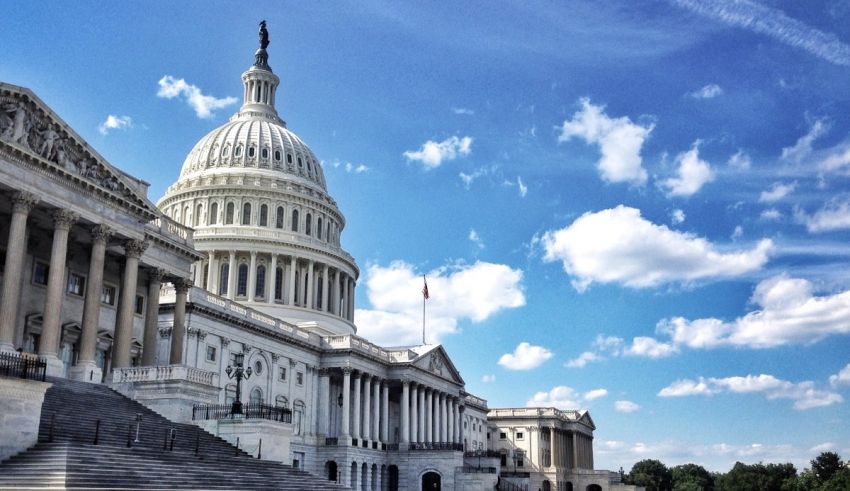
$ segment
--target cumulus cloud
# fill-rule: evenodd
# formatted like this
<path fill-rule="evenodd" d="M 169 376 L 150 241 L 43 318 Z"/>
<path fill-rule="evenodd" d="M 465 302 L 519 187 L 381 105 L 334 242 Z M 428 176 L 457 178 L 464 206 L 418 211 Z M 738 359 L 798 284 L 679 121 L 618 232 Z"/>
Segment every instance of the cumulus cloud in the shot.
<path fill-rule="evenodd" d="M 841 230 L 850 229 L 850 199 L 842 198 L 829 200 L 821 209 L 817 210 L 814 214 L 810 215 L 800 208 L 795 209 L 794 219 L 798 223 L 805 225 L 809 233 L 820 233 Z"/>
<path fill-rule="evenodd" d="M 699 89 L 689 93 L 689 96 L 698 99 L 709 99 L 723 95 L 724 91 L 719 85 L 715 84 L 708 84 Z"/>
<path fill-rule="evenodd" d="M 778 221 L 782 219 L 783 215 L 778 209 L 774 208 L 769 208 L 762 211 L 759 216 L 760 220 L 765 221 Z"/>
<path fill-rule="evenodd" d="M 177 79 L 173 76 L 167 75 L 161 78 L 158 83 L 159 87 L 157 94 L 158 97 L 168 99 L 182 97 L 187 104 L 195 110 L 196 114 L 199 118 L 206 119 L 214 117 L 214 110 L 221 109 L 236 103 L 237 99 L 234 97 L 217 98 L 209 95 L 204 95 L 199 87 L 188 83 L 183 79 Z"/>
<path fill-rule="evenodd" d="M 730 167 L 740 170 L 746 170 L 750 168 L 752 164 L 751 157 L 747 153 L 742 150 L 740 150 L 732 155 L 729 159 L 727 163 Z"/>
<path fill-rule="evenodd" d="M 104 122 L 101 123 L 98 127 L 98 131 L 103 135 L 108 135 L 110 130 L 125 130 L 133 127 L 132 117 L 126 115 L 120 116 L 109 114 Z"/>
<path fill-rule="evenodd" d="M 701 377 L 697 380 L 686 379 L 678 380 L 659 391 L 658 396 L 663 397 L 681 397 L 697 395 L 709 396 L 722 393 L 735 393 L 739 394 L 758 393 L 763 394 L 768 400 L 781 399 L 793 400 L 793 407 L 798 410 L 804 410 L 821 407 L 843 402 L 842 396 L 829 390 L 817 389 L 813 381 L 806 381 L 795 383 L 783 380 L 767 374 L 738 376 L 720 378 L 709 378 Z"/>
<path fill-rule="evenodd" d="M 674 224 L 680 224 L 685 221 L 686 216 L 683 210 L 679 209 L 676 209 L 671 212 L 671 222 Z"/>
<path fill-rule="evenodd" d="M 655 359 L 668 357 L 678 352 L 678 348 L 671 343 L 662 342 L 650 337 L 640 336 L 634 338 L 631 345 L 625 349 L 624 354 L 641 357 L 646 357 Z"/>
<path fill-rule="evenodd" d="M 498 361 L 498 364 L 509 370 L 530 370 L 538 367 L 554 355 L 551 351 L 541 346 L 536 346 L 526 342 L 520 342 L 512 353 L 503 354 Z"/>
<path fill-rule="evenodd" d="M 565 366 L 569 368 L 583 368 L 589 363 L 603 360 L 605 358 L 600 355 L 596 353 L 589 351 L 585 351 L 577 357 L 566 362 Z"/>
<path fill-rule="evenodd" d="M 825 151 L 822 156 L 818 165 L 819 170 L 829 173 L 837 173 L 847 175 L 850 170 L 850 141 L 845 141 Z"/>
<path fill-rule="evenodd" d="M 472 137 L 467 136 L 460 138 L 456 136 L 452 136 L 440 142 L 429 140 L 423 144 L 419 150 L 415 151 L 405 151 L 403 155 L 410 161 L 418 161 L 427 169 L 431 169 L 439 167 L 445 161 L 449 161 L 454 160 L 459 157 L 468 156 L 471 152 L 471 145 L 473 141 Z"/>
<path fill-rule="evenodd" d="M 605 107 L 592 104 L 588 98 L 580 99 L 581 109 L 574 114 L 571 120 L 564 121 L 557 141 L 566 142 L 575 137 L 582 138 L 586 143 L 598 145 L 601 155 L 597 165 L 603 180 L 616 183 L 623 182 L 639 185 L 645 184 L 647 180 L 647 172 L 642 166 L 642 159 L 640 153 L 643 144 L 653 129 L 653 125 L 645 126 L 633 123 L 628 117 L 611 118 L 604 113 Z"/>
<path fill-rule="evenodd" d="M 557 386 L 546 392 L 536 392 L 526 403 L 526 407 L 554 407 L 563 410 L 575 410 L 580 408 L 582 404 L 580 394 L 570 387 L 566 386 Z"/>
<path fill-rule="evenodd" d="M 608 390 L 599 388 L 601 389 L 594 389 L 589 391 L 584 394 L 584 399 L 589 401 L 604 397 L 608 395 Z"/>
<path fill-rule="evenodd" d="M 493 374 L 486 374 L 482 376 L 481 381 L 484 383 L 491 383 L 495 382 L 496 378 L 497 377 Z"/>
<path fill-rule="evenodd" d="M 845 367 L 841 369 L 838 373 L 829 377 L 830 384 L 834 387 L 841 385 L 850 385 L 850 362 Z"/>
<path fill-rule="evenodd" d="M 770 37 L 787 45 L 802 49 L 822 59 L 837 65 L 850 66 L 850 46 L 843 43 L 833 33 L 826 33 L 788 16 L 780 10 L 763 5 L 751 0 L 672 0 L 673 3 L 699 14 L 730 25 L 750 30 Z"/>
<path fill-rule="evenodd" d="M 640 410 L 641 406 L 634 402 L 626 400 L 617 400 L 614 406 L 616 411 L 622 413 L 632 413 L 636 412 Z"/>
<path fill-rule="evenodd" d="M 517 308 L 526 304 L 522 286 L 523 271 L 501 264 L 477 261 L 473 264 L 455 264 L 441 267 L 427 273 L 430 298 L 427 302 L 426 332 L 428 342 L 437 343 L 442 338 L 458 331 L 458 324 L 464 320 L 481 323 L 504 309 Z M 371 265 L 366 268 L 364 284 L 371 308 L 356 310 L 355 316 L 359 334 L 380 345 L 391 346 L 420 344 L 422 340 L 422 274 L 413 266 L 402 261 L 394 261 L 387 266 Z"/>
<path fill-rule="evenodd" d="M 779 182 L 773 184 L 769 190 L 762 191 L 759 198 L 759 202 L 768 203 L 774 203 L 784 198 L 796 189 L 796 182 L 786 184 L 778 183 Z"/>
<path fill-rule="evenodd" d="M 795 163 L 800 163 L 812 154 L 812 146 L 815 140 L 826 134 L 829 129 L 828 123 L 822 119 L 817 119 L 811 126 L 807 134 L 799 138 L 793 146 L 783 148 L 781 155 L 782 159 Z"/>
<path fill-rule="evenodd" d="M 695 235 L 672 230 L 664 225 L 657 225 L 641 217 L 640 210 L 621 205 L 612 209 L 585 213 L 566 228 L 547 232 L 542 239 L 545 262 L 562 261 L 564 270 L 574 278 L 572 284 L 579 291 L 583 291 L 594 282 L 620 284 L 633 288 L 647 288 L 675 282 L 683 282 L 740 276 L 758 270 L 767 262 L 769 253 L 773 250 L 773 242 L 765 238 L 750 250 L 722 252 L 712 243 Z"/>
<path fill-rule="evenodd" d="M 699 158 L 698 143 L 697 141 L 689 151 L 681 153 L 675 158 L 679 165 L 676 175 L 665 180 L 660 183 L 662 187 L 667 189 L 668 196 L 673 197 L 685 197 L 693 195 L 697 192 L 706 184 L 715 179 L 715 174 L 708 162 Z"/>

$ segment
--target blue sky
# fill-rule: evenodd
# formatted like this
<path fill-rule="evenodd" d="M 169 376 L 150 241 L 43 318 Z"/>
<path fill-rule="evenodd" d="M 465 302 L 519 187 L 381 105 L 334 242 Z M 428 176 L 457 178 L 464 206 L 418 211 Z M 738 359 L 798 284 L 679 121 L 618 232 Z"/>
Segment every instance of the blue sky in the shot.
<path fill-rule="evenodd" d="M 251 64 L 259 19 L 268 20 L 270 64 L 280 77 L 277 110 L 324 163 L 329 189 L 348 220 L 342 241 L 361 266 L 356 318 L 361 334 L 387 344 L 414 342 L 419 335 L 421 274 L 429 275 L 429 340 L 443 342 L 472 390 L 495 406 L 553 405 L 588 408 L 596 423 L 596 466 L 616 469 L 650 456 L 672 464 L 693 461 L 721 471 L 736 461 L 793 461 L 799 466 L 825 448 L 850 456 L 850 428 L 845 424 L 850 393 L 850 89 L 850 6 L 846 2 L 710 1 L 673 0 L 668 2 L 378 3 L 252 3 L 251 9 L 234 2 L 61 3 L 2 2 L 0 80 L 31 88 L 112 163 L 150 182 L 153 201 L 172 183 L 193 144 L 238 109 L 227 97 L 241 97 L 240 73 Z M 163 84 L 175 89 L 175 98 L 158 97 Z"/>

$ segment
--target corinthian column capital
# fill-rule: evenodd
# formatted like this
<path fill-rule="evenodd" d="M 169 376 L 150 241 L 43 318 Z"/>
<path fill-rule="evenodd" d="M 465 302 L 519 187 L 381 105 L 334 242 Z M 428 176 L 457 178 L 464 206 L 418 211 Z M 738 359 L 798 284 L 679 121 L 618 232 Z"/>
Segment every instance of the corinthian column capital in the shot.
<path fill-rule="evenodd" d="M 139 259 L 148 246 L 148 242 L 141 240 L 127 240 L 124 245 L 126 256 L 132 258 Z"/>
<path fill-rule="evenodd" d="M 12 194 L 13 211 L 28 214 L 34 206 L 38 203 L 39 199 L 35 194 L 22 191 L 18 191 Z"/>
<path fill-rule="evenodd" d="M 54 225 L 56 229 L 68 229 L 79 219 L 79 215 L 69 210 L 59 209 L 61 210 L 57 210 L 53 213 Z"/>

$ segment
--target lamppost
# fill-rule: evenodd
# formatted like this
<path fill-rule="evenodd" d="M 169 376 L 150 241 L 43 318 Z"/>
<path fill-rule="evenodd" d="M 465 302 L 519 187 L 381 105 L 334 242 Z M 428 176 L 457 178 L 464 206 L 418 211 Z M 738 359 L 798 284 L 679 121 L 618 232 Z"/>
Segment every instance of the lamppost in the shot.
<path fill-rule="evenodd" d="M 225 371 L 230 379 L 236 378 L 236 396 L 231 408 L 231 416 L 237 414 L 243 414 L 241 398 L 241 383 L 243 378 L 246 380 L 250 378 L 253 372 L 251 368 L 243 369 L 244 354 L 238 352 L 234 357 L 235 368 L 229 364 Z"/>

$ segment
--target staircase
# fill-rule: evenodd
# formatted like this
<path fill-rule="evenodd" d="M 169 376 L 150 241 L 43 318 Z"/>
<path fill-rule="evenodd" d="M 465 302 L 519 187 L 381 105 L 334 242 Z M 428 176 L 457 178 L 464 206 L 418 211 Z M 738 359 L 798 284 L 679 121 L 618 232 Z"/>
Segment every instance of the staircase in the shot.
<path fill-rule="evenodd" d="M 140 404 L 101 385 L 53 379 L 53 385 L 46 393 L 41 415 L 38 445 L 0 464 L 0 489 L 171 489 L 294 490 L 345 489 L 336 484 L 284 464 L 256 459 L 223 440 L 193 425 L 174 423 Z M 136 443 L 136 415 L 141 415 L 138 439 Z M 171 440 L 172 429 L 176 438 Z"/>

